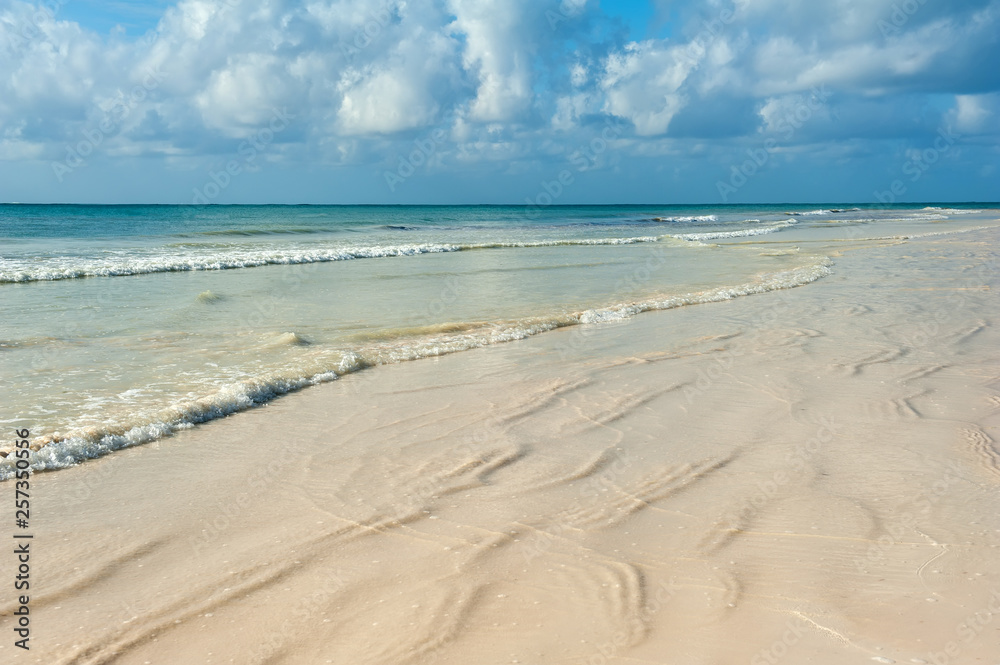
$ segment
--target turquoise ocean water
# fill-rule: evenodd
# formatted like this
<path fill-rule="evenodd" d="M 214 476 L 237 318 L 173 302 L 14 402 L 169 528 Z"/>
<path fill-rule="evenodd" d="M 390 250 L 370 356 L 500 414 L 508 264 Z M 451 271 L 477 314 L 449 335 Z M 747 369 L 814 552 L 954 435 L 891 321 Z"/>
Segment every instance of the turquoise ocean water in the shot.
<path fill-rule="evenodd" d="M 63 467 L 267 402 L 285 393 L 362 369 L 501 343 L 563 327 L 623 320 L 638 314 L 806 285 L 831 273 L 836 249 L 868 239 L 957 231 L 997 218 L 995 206 L 926 204 L 873 209 L 858 204 L 819 204 L 807 206 L 559 206 L 529 209 L 522 206 L 0 206 L 0 373 L 9 389 L 0 414 L 2 427 L 30 427 L 34 441 L 33 465 L 37 470 Z M 0 459 L 0 479 L 10 477 L 11 463 Z"/>

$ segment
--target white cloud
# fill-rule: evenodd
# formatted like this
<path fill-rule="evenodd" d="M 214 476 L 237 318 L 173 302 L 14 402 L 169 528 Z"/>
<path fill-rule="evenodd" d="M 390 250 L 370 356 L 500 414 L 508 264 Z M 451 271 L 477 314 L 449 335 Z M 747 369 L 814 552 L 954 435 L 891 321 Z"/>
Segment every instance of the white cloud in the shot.
<path fill-rule="evenodd" d="M 103 36 L 51 15 L 35 19 L 35 7 L 21 0 L 0 0 L 0 155 L 8 159 L 60 158 L 69 143 L 100 124 L 111 108 L 155 75 L 157 83 L 136 99 L 100 148 L 106 155 L 156 153 L 183 159 L 232 151 L 232 142 L 267 121 L 275 108 L 289 108 L 297 120 L 281 137 L 282 149 L 324 162 L 372 161 L 434 128 L 445 128 L 450 138 L 440 153 L 463 161 L 544 160 L 561 151 L 550 142 L 563 140 L 565 150 L 589 140 L 597 115 L 613 115 L 631 122 L 620 148 L 638 154 L 661 151 L 660 142 L 687 131 L 686 137 L 741 139 L 770 130 L 811 87 L 824 84 L 840 97 L 865 100 L 880 124 L 902 113 L 912 116 L 914 95 L 956 95 L 956 107 L 946 117 L 963 133 L 986 137 L 997 122 L 999 77 L 990 63 L 999 59 L 1000 0 L 958 0 L 945 6 L 925 3 L 888 36 L 878 22 L 892 19 L 898 0 L 833 0 L 825 4 L 803 0 L 719 0 L 670 3 L 671 38 L 629 41 L 595 1 L 577 0 L 185 0 L 167 9 L 148 41 Z M 747 122 L 734 137 L 732 110 L 738 102 Z M 843 130 L 863 134 L 860 118 Z M 554 28 L 546 16 L 553 11 L 562 18 Z"/>
<path fill-rule="evenodd" d="M 666 132 L 673 118 L 687 102 L 687 97 L 680 89 L 697 62 L 681 47 L 665 47 L 653 41 L 629 44 L 624 52 L 610 55 L 600 85 L 606 96 L 605 108 L 608 113 L 631 120 L 640 136 L 658 135 Z"/>
<path fill-rule="evenodd" d="M 1000 132 L 1000 94 L 995 93 L 980 95 L 956 95 L 956 105 L 949 115 L 954 130 L 960 134 L 978 134 L 986 132 L 996 133 Z"/>
<path fill-rule="evenodd" d="M 345 89 L 338 115 L 343 133 L 349 135 L 379 133 L 391 133 L 424 126 L 431 123 L 440 108 L 426 91 L 407 77 L 405 70 L 394 71 L 386 70 L 363 77 L 354 85 Z"/>
<path fill-rule="evenodd" d="M 456 18 L 450 27 L 464 38 L 463 66 L 478 77 L 477 94 L 469 105 L 469 118 L 480 122 L 519 121 L 532 102 L 534 77 L 533 68 L 536 52 L 551 35 L 542 33 L 548 26 L 537 0 L 450 0 L 450 6 Z"/>
<path fill-rule="evenodd" d="M 558 130 L 566 131 L 577 127 L 580 117 L 590 109 L 590 102 L 591 98 L 586 94 L 576 94 L 569 96 L 561 97 L 556 100 L 556 111 L 552 118 L 551 123 L 552 128 Z"/>
<path fill-rule="evenodd" d="M 206 87 L 193 98 L 204 119 L 206 126 L 225 131 L 236 128 L 258 125 L 267 119 L 275 106 L 280 106 L 282 99 L 287 98 L 289 92 L 285 82 L 288 78 L 287 65 L 271 54 L 251 53 L 237 55 L 223 68 L 210 73 Z"/>

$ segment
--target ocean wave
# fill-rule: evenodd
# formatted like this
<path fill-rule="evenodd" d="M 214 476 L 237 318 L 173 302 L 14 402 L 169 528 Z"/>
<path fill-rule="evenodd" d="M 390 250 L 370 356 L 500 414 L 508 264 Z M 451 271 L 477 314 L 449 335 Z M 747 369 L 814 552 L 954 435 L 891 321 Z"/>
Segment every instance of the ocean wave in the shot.
<path fill-rule="evenodd" d="M 653 217 L 648 221 L 667 223 L 699 223 L 715 222 L 719 220 L 716 215 L 704 215 L 700 216 L 686 216 L 664 217 Z"/>
<path fill-rule="evenodd" d="M 983 210 L 963 209 L 959 209 L 939 207 L 926 207 L 920 210 L 924 211 L 940 213 L 951 215 L 978 214 L 984 212 Z"/>
<path fill-rule="evenodd" d="M 811 283 L 831 274 L 832 261 L 825 259 L 819 263 L 760 276 L 755 281 L 729 287 L 720 287 L 702 292 L 673 296 L 662 299 L 653 299 L 606 308 L 588 310 L 581 315 L 580 323 L 592 323 L 622 320 L 644 312 L 670 309 L 690 305 L 725 301 L 739 297 L 798 287 Z"/>
<path fill-rule="evenodd" d="M 168 272 L 205 271 L 250 268 L 271 265 L 284 265 L 409 256 L 424 254 L 493 249 L 588 245 L 619 245 L 658 242 L 666 236 L 646 236 L 640 237 L 551 240 L 528 242 L 501 242 L 465 244 L 431 243 L 360 247 L 338 247 L 323 249 L 233 249 L 183 255 L 153 255 L 146 257 L 123 254 L 101 259 L 89 259 L 62 257 L 25 260 L 0 259 L 0 283 L 14 283 L 98 277 L 116 277 Z"/>
<path fill-rule="evenodd" d="M 229 229 L 224 229 L 188 232 L 175 234 L 176 237 L 219 236 L 235 236 L 235 237 L 281 235 L 301 235 L 327 233 L 336 232 L 337 228 L 305 227 L 276 227 L 271 228 Z"/>
<path fill-rule="evenodd" d="M 832 262 L 826 258 L 817 263 L 777 272 L 760 274 L 750 282 L 681 295 L 667 295 L 561 315 L 472 324 L 444 324 L 417 338 L 386 338 L 356 349 L 342 351 L 322 365 L 313 365 L 229 383 L 210 395 L 174 404 L 152 415 L 138 416 L 135 421 L 100 427 L 91 427 L 33 440 L 29 463 L 34 471 L 64 468 L 125 448 L 144 444 L 205 422 L 259 406 L 287 393 L 330 381 L 365 368 L 443 355 L 521 339 L 563 327 L 622 320 L 646 312 L 721 301 L 805 285 L 830 274 Z M 15 473 L 14 459 L 10 455 L 0 460 L 0 480 L 10 479 Z M 308 343 L 295 333 L 282 333 L 273 341 L 282 344 Z"/>
<path fill-rule="evenodd" d="M 824 209 L 815 210 L 806 212 L 789 212 L 783 213 L 789 216 L 813 216 L 830 214 L 834 212 L 843 212 L 845 211 L 840 209 L 836 210 Z"/>
<path fill-rule="evenodd" d="M 865 241 L 888 241 L 892 240 L 896 241 L 916 239 L 962 234 L 977 231 L 993 228 L 989 226 L 978 226 L 969 228 L 920 233 L 873 237 L 868 237 L 857 239 Z"/>
<path fill-rule="evenodd" d="M 793 221 L 789 221 L 782 223 L 761 227 L 728 231 L 706 232 L 700 233 L 678 234 L 671 235 L 674 238 L 689 241 L 701 241 L 732 238 L 749 237 L 770 234 L 797 224 Z"/>
<path fill-rule="evenodd" d="M 605 245 L 622 245 L 658 242 L 671 236 L 644 236 L 640 237 L 610 238 L 579 239 L 543 241 L 508 242 L 486 243 L 478 243 L 461 246 L 461 249 L 490 249 L 547 247 L 568 246 Z"/>

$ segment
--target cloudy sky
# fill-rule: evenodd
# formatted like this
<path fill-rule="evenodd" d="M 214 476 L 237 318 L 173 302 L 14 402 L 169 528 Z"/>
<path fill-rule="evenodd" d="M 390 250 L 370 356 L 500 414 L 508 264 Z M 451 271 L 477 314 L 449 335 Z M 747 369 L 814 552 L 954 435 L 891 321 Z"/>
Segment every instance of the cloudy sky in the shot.
<path fill-rule="evenodd" d="M 49 202 L 520 203 L 551 191 L 557 203 L 868 202 L 885 192 L 902 201 L 998 201 L 1000 192 L 1000 0 L 399 0 L 48 0 L 41 4 L 0 0 L 0 201 Z"/>

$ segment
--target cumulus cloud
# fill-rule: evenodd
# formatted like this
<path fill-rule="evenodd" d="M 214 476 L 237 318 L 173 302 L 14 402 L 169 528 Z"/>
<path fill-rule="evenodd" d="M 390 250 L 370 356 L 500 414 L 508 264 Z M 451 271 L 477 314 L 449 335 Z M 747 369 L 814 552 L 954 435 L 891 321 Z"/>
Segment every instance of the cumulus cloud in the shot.
<path fill-rule="evenodd" d="M 681 89 L 697 62 L 686 54 L 685 50 L 677 47 L 663 47 L 656 43 L 647 41 L 637 44 L 630 44 L 623 53 L 610 54 L 600 86 L 607 100 L 605 109 L 611 114 L 625 118 L 632 122 L 638 135 L 643 136 L 659 135 L 666 132 L 674 116 L 687 102 L 687 97 Z"/>
<path fill-rule="evenodd" d="M 0 1 L 0 160 L 61 159 L 68 147 L 103 125 L 103 155 L 161 155 L 180 164 L 231 152 L 233 143 L 267 123 L 276 109 L 286 109 L 296 120 L 273 144 L 272 153 L 323 163 L 376 163 L 439 128 L 447 138 L 434 160 L 441 169 L 478 163 L 516 165 L 558 158 L 587 142 L 606 119 L 625 123 L 619 149 L 639 156 L 677 150 L 669 141 L 714 140 L 739 144 L 784 131 L 780 123 L 819 87 L 830 91 L 822 109 L 811 113 L 808 126 L 788 137 L 790 142 L 829 141 L 924 132 L 946 122 L 968 137 L 989 137 L 997 123 L 1000 70 L 983 64 L 1000 61 L 1000 0 L 963 0 L 944 4 L 920 0 L 841 0 L 825 3 L 802 0 L 657 0 L 658 27 L 669 27 L 667 38 L 632 39 L 596 0 L 183 0 L 165 10 L 155 29 L 139 39 L 99 34 L 21 0 Z"/>
<path fill-rule="evenodd" d="M 450 28 L 462 36 L 465 44 L 462 56 L 464 69 L 475 73 L 478 83 L 475 97 L 469 104 L 469 115 L 474 120 L 486 122 L 501 122 L 515 120 L 529 108 L 532 101 L 533 60 L 539 45 L 539 32 L 542 27 L 538 3 L 531 0 L 452 0 L 450 6 L 456 17 Z"/>
<path fill-rule="evenodd" d="M 949 115 L 949 119 L 955 131 L 962 134 L 982 134 L 987 133 L 996 134 L 1000 133 L 1000 92 L 980 95 L 960 95 L 956 97 L 956 105 Z"/>
<path fill-rule="evenodd" d="M 340 129 L 346 135 L 362 135 L 376 133 L 393 133 L 430 126 L 441 119 L 442 106 L 459 77 L 453 64 L 457 45 L 453 39 L 443 34 L 420 30 L 415 34 L 395 43 L 381 62 L 372 63 L 360 69 L 347 68 L 341 75 L 338 87 L 341 97 L 338 115 Z"/>

